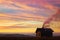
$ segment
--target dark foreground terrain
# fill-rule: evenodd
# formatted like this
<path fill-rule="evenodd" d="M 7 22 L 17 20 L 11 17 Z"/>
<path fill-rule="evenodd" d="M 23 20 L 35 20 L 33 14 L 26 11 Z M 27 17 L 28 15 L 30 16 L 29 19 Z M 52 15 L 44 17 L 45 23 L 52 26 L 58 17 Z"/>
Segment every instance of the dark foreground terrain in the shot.
<path fill-rule="evenodd" d="M 60 40 L 60 37 L 54 37 L 46 38 L 42 38 L 30 37 L 0 37 L 0 40 Z"/>
<path fill-rule="evenodd" d="M 60 36 L 52 37 L 44 38 L 46 37 L 42 38 L 44 37 L 40 38 L 39 38 L 32 36 L 31 36 L 20 34 L 0 34 L 0 40 L 60 40 Z"/>

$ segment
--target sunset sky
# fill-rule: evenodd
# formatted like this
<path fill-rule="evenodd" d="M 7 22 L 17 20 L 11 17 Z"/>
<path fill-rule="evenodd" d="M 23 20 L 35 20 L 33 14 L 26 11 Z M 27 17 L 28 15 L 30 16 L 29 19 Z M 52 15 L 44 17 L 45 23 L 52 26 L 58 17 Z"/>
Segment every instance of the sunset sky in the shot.
<path fill-rule="evenodd" d="M 60 9 L 60 0 L 0 0 L 0 33 L 34 33 L 37 27 L 41 28 L 45 21 L 53 15 L 57 13 L 58 9 Z M 60 31 L 57 30 L 60 30 L 60 28 L 58 27 L 54 28 L 56 27 L 52 27 L 52 29 L 56 32 L 60 32 Z"/>

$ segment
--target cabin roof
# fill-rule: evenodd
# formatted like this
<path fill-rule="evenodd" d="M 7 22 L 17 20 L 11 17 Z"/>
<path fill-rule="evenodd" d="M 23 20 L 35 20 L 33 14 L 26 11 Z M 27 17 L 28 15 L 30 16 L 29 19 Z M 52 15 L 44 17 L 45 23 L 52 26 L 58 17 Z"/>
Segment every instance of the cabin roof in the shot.
<path fill-rule="evenodd" d="M 51 32 L 55 32 L 50 28 L 37 28 L 36 33 L 39 32 L 47 31 Z"/>

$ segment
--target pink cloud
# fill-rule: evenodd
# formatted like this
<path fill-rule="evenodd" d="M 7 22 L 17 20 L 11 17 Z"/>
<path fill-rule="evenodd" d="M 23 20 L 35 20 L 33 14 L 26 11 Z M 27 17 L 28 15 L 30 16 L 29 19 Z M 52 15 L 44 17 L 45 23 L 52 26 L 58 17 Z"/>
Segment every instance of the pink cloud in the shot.
<path fill-rule="evenodd" d="M 19 19 L 22 20 L 24 19 L 25 20 L 41 20 L 41 21 L 45 19 L 47 18 L 45 17 L 32 14 L 24 13 L 19 14 L 18 12 L 18 15 L 14 15 L 8 14 L 0 14 L 0 19 L 5 19 L 10 20 L 8 19 L 13 20 Z"/>

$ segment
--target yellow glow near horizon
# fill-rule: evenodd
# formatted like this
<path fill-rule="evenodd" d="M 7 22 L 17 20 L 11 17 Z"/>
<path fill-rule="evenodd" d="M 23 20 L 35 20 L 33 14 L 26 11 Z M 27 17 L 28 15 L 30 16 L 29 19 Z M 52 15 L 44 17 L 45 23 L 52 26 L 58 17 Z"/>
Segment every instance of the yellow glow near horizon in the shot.
<path fill-rule="evenodd" d="M 37 27 L 42 27 L 43 22 L 35 21 L 17 21 L 5 20 L 0 20 L 0 33 L 35 33 Z M 22 28 L 21 29 L 21 27 L 22 27 Z"/>
<path fill-rule="evenodd" d="M 4 33 L 10 34 L 14 33 L 17 34 L 15 33 L 19 34 L 22 33 L 20 34 L 25 33 L 35 33 L 35 32 L 37 28 L 12 28 L 8 29 L 0 29 L 0 33 L 6 34 Z M 60 33 L 60 31 L 57 30 L 60 30 L 60 29 L 52 28 L 54 31 L 54 33 Z"/>
<path fill-rule="evenodd" d="M 5 20 L 0 20 L 0 33 L 35 33 L 37 27 L 41 28 L 43 24 L 43 22 L 35 21 L 17 21 Z M 55 32 L 59 32 L 60 33 L 59 29 L 60 31 L 60 29 L 52 27 L 51 27 L 54 31 Z M 22 27 L 22 28 L 21 29 L 21 27 Z"/>
<path fill-rule="evenodd" d="M 0 29 L 0 33 L 9 33 L 7 34 L 12 33 L 19 33 L 17 34 L 24 33 L 35 33 L 36 28 L 13 28 L 11 29 Z"/>

